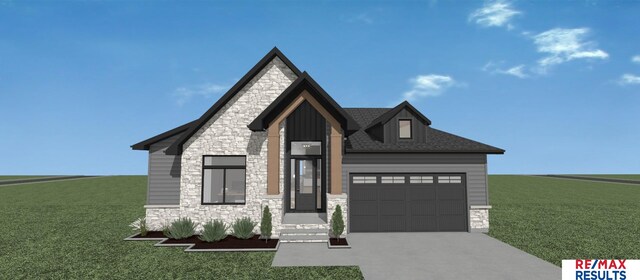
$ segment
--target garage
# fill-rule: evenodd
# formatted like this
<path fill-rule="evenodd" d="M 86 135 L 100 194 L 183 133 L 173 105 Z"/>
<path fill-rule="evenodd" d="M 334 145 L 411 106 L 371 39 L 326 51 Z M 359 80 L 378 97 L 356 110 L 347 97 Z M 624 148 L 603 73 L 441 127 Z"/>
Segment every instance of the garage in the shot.
<path fill-rule="evenodd" d="M 350 232 L 422 232 L 455 231 L 467 231 L 467 224 L 466 179 L 464 174 L 351 174 L 350 179 L 349 202 Z"/>

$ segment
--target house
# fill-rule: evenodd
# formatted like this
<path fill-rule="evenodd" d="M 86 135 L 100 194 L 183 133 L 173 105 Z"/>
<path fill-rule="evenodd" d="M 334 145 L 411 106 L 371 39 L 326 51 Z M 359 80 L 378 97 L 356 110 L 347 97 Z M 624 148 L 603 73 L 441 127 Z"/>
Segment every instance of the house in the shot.
<path fill-rule="evenodd" d="M 406 101 L 393 108 L 343 108 L 306 72 L 302 72 L 275 47 L 198 119 L 133 145 L 133 150 L 147 150 L 149 154 L 149 174 L 146 210 L 146 219 L 149 226 L 157 229 L 180 217 L 188 217 L 198 223 L 220 218 L 229 224 L 237 218 L 248 217 L 259 222 L 262 208 L 268 205 L 272 213 L 274 234 L 296 241 L 312 239 L 306 233 L 326 234 L 330 217 L 337 204 L 342 206 L 347 232 L 436 231 L 487 232 L 489 227 L 489 203 L 487 181 L 487 154 L 503 154 L 504 150 L 454 135 L 431 127 L 432 121 Z"/>

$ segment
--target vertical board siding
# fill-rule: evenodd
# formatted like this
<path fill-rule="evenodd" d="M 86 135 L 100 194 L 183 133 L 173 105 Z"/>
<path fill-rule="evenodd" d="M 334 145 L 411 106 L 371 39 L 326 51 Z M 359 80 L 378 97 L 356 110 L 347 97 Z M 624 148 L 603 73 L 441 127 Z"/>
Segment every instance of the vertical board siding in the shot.
<path fill-rule="evenodd" d="M 407 143 L 426 143 L 426 124 L 420 120 L 414 115 L 410 112 L 405 109 L 403 109 L 395 116 L 388 122 L 384 124 L 384 143 L 396 143 L 400 142 Z M 412 123 L 412 139 L 398 139 L 398 121 L 401 119 L 410 119 Z"/>
<path fill-rule="evenodd" d="M 488 201 L 487 193 L 486 168 L 486 164 L 482 163 L 478 164 L 345 164 L 343 166 L 343 192 L 348 193 L 349 179 L 351 174 L 364 173 L 465 173 L 467 182 L 467 200 L 468 206 L 473 205 L 487 205 Z"/>
<path fill-rule="evenodd" d="M 178 205 L 180 196 L 180 162 L 181 160 L 180 155 L 167 155 L 163 152 L 181 135 L 179 134 L 151 145 L 149 151 L 148 185 L 147 192 L 147 205 Z"/>
<path fill-rule="evenodd" d="M 289 141 L 322 141 L 325 136 L 325 118 L 318 112 L 307 101 L 303 101 L 299 106 L 287 119 L 288 137 Z"/>

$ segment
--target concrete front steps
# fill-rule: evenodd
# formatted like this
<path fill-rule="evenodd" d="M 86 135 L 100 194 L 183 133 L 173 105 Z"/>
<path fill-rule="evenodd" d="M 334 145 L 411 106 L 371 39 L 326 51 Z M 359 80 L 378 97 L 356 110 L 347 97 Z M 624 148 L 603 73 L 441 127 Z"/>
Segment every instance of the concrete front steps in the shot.
<path fill-rule="evenodd" d="M 300 228 L 282 229 L 279 238 L 280 242 L 287 243 L 324 243 L 328 242 L 329 236 L 328 237 L 326 226 L 321 228 L 301 228 L 308 225 L 299 225 L 302 227 Z"/>

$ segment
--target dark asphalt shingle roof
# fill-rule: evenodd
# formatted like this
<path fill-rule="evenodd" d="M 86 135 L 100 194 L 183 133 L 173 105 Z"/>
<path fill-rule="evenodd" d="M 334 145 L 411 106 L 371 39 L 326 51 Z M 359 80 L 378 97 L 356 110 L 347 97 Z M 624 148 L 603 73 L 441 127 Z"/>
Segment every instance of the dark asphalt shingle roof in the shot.
<path fill-rule="evenodd" d="M 374 120 L 383 114 L 390 110 L 390 108 L 344 108 L 345 111 L 352 116 L 355 121 L 360 125 L 361 129 L 349 136 L 345 144 L 346 152 L 411 152 L 451 153 L 484 153 L 503 154 L 504 150 L 445 132 L 428 126 L 427 129 L 427 139 L 426 143 L 409 143 L 405 144 L 401 143 L 383 143 L 372 138 L 363 130 Z"/>

